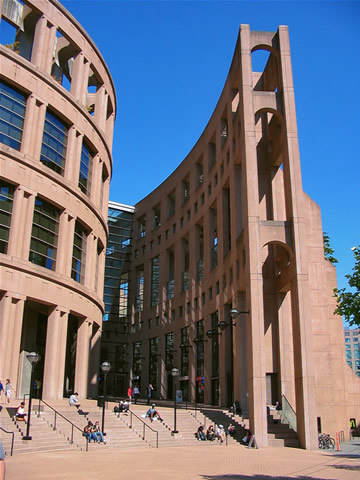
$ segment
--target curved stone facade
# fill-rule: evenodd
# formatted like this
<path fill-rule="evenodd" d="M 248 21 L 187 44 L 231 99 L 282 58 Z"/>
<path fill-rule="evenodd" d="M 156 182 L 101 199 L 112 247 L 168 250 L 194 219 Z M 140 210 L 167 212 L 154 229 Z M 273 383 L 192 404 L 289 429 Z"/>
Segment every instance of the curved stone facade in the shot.
<path fill-rule="evenodd" d="M 153 383 L 157 398 L 173 398 L 174 381 L 170 370 L 177 366 L 180 375 L 176 387 L 181 389 L 186 400 L 226 406 L 239 400 L 243 414 L 248 415 L 259 446 L 267 446 L 269 441 L 266 405 L 285 397 L 296 412 L 298 438 L 303 448 L 317 448 L 317 417 L 322 423 L 322 431 L 333 433 L 347 429 L 347 415 L 355 414 L 355 405 L 359 405 L 359 382 L 348 380 L 353 396 L 346 398 L 345 367 L 341 319 L 334 316 L 332 289 L 336 284 L 333 267 L 324 257 L 320 209 L 304 192 L 302 188 L 288 28 L 281 25 L 277 32 L 252 32 L 248 25 L 242 25 L 229 73 L 216 108 L 198 142 L 177 169 L 155 190 L 136 205 L 134 224 L 133 294 L 131 299 L 133 311 L 130 340 L 132 344 L 132 380 L 144 391 L 148 382 Z M 265 50 L 270 55 L 262 72 L 253 71 L 252 60 L 258 50 Z"/>
<path fill-rule="evenodd" d="M 29 390 L 31 368 L 25 353 L 36 350 L 43 357 L 34 370 L 34 378 L 41 380 L 43 399 L 57 399 L 77 389 L 80 397 L 95 396 L 97 392 L 97 380 L 103 307 L 104 262 L 108 231 L 106 222 L 109 186 L 112 170 L 111 148 L 116 107 L 115 89 L 106 64 L 90 37 L 59 2 L 35 0 L 23 3 L 13 0 L 3 0 L 2 5 L 2 27 L 14 35 L 11 42 L 0 46 L 1 60 L 1 133 L 0 144 L 1 166 L 1 221 L 0 378 L 9 378 L 19 397 Z"/>

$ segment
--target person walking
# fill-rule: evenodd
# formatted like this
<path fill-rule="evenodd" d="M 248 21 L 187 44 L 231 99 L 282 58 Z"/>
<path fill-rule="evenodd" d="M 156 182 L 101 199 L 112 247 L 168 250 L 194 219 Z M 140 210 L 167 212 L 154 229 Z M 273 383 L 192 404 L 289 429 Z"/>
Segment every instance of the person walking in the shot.
<path fill-rule="evenodd" d="M 10 401 L 12 393 L 15 393 L 15 391 L 12 386 L 10 382 L 10 379 L 6 379 L 5 390 L 5 396 L 7 399 L 7 403 L 10 403 Z"/>
<path fill-rule="evenodd" d="M 147 405 L 150 405 L 151 400 L 152 396 L 153 387 L 152 384 L 149 383 L 146 390 L 147 400 Z"/>
<path fill-rule="evenodd" d="M 129 399 L 130 404 L 132 399 L 133 393 L 133 389 L 130 385 L 127 392 L 127 394 L 129 398 Z"/>
<path fill-rule="evenodd" d="M 137 399 L 138 399 L 140 395 L 140 391 L 138 386 L 136 384 L 133 389 L 133 391 L 134 403 L 137 404 Z"/>

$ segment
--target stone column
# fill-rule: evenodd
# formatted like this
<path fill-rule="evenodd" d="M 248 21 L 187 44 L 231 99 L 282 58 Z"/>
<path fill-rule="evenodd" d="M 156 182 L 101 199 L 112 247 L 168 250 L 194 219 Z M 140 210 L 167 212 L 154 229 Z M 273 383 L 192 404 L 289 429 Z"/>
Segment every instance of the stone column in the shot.
<path fill-rule="evenodd" d="M 93 204 L 99 209 L 100 204 L 101 186 L 102 180 L 103 166 L 103 162 L 101 159 L 99 154 L 96 154 L 93 158 L 92 182 L 90 195 L 90 199 Z"/>
<path fill-rule="evenodd" d="M 47 400 L 55 400 L 63 397 L 64 383 L 65 362 L 68 318 L 69 311 L 55 306 L 48 317 L 46 343 L 44 365 L 43 388 L 43 398 Z"/>
<path fill-rule="evenodd" d="M 94 322 L 93 325 L 93 329 L 91 341 L 91 349 L 89 367 L 89 387 L 88 396 L 93 398 L 97 398 L 98 392 L 98 376 L 100 361 L 101 334 L 101 327 Z"/>
<path fill-rule="evenodd" d="M 87 243 L 86 260 L 85 271 L 84 286 L 90 290 L 94 290 L 94 279 L 96 276 L 96 271 L 97 249 L 97 238 L 93 231 L 87 236 Z"/>
<path fill-rule="evenodd" d="M 45 71 L 50 74 L 51 70 L 53 57 L 55 40 L 56 36 L 56 28 L 48 22 L 47 18 L 43 15 L 38 21 L 35 28 L 34 39 L 33 43 L 31 59 L 31 63 L 39 67 Z"/>
<path fill-rule="evenodd" d="M 105 85 L 103 85 L 97 90 L 96 94 L 95 107 L 94 119 L 99 126 L 99 127 L 103 132 L 105 129 L 106 119 L 107 107 L 108 93 L 107 95 Z"/>
<path fill-rule="evenodd" d="M 14 201 L 14 207 L 12 215 L 12 224 L 13 226 L 10 231 L 7 255 L 21 258 L 28 261 L 32 226 L 35 200 L 35 193 L 21 186 L 20 186 L 15 190 Z"/>
<path fill-rule="evenodd" d="M 295 394 L 294 371 L 294 360 L 293 339 L 291 307 L 290 291 L 285 294 L 281 293 L 278 294 L 278 306 L 279 328 L 279 335 L 280 377 L 280 390 L 281 395 L 285 395 L 287 399 L 294 409 L 295 411 Z"/>
<path fill-rule="evenodd" d="M 103 182 L 102 195 L 101 203 L 102 207 L 101 209 L 103 217 L 104 217 L 105 221 L 107 220 L 108 210 L 109 189 L 110 187 L 110 179 L 109 175 L 106 179 L 102 179 Z"/>
<path fill-rule="evenodd" d="M 104 285 L 105 269 L 105 265 L 106 257 L 105 259 L 106 250 L 103 246 L 101 250 L 98 254 L 98 266 L 97 283 L 95 287 L 96 292 L 99 297 L 102 297 L 103 293 Z"/>
<path fill-rule="evenodd" d="M 79 319 L 79 323 L 77 335 L 76 357 L 75 374 L 75 389 L 79 394 L 79 398 L 87 398 L 88 394 L 89 365 L 89 359 L 92 330 L 92 323 L 87 319 Z"/>
<path fill-rule="evenodd" d="M 70 93 L 74 96 L 74 98 L 80 102 L 81 104 L 85 105 L 86 101 L 88 84 L 89 67 L 90 65 L 82 51 L 76 56 L 72 70 L 71 87 Z"/>
<path fill-rule="evenodd" d="M 26 297 L 18 294 L 13 294 L 7 293 L 2 297 L 0 304 L 1 308 L 0 327 L 0 338 L 1 350 L 0 354 L 1 362 L 1 375 L 3 380 L 9 378 L 13 387 L 17 390 L 19 356 L 23 322 L 24 306 Z"/>
<path fill-rule="evenodd" d="M 312 326 L 309 284 L 308 249 L 307 250 L 308 234 L 306 219 L 307 215 L 304 192 L 302 186 L 295 103 L 288 30 L 286 26 L 280 26 L 278 32 L 280 59 L 283 87 L 283 112 L 286 128 L 283 157 L 285 200 L 287 214 L 292 223 L 292 237 L 294 256 L 292 260 L 294 273 L 291 285 L 291 298 L 294 351 L 295 385 L 297 424 L 297 431 L 301 446 L 308 449 L 316 449 L 318 444 L 316 424 L 315 383 L 312 338 Z"/>
<path fill-rule="evenodd" d="M 40 162 L 41 151 L 42 147 L 43 136 L 47 107 L 48 106 L 40 101 L 42 100 L 36 100 L 35 109 L 33 119 L 33 124 L 31 128 L 31 140 L 30 149 L 28 153 L 31 154 L 34 160 Z"/>
<path fill-rule="evenodd" d="M 68 132 L 68 141 L 66 154 L 65 165 L 64 178 L 69 181 L 78 186 L 79 180 L 80 162 L 83 137 L 77 130 L 75 126 L 72 126 Z"/>
<path fill-rule="evenodd" d="M 246 222 L 244 226 L 244 235 L 246 254 L 245 274 L 247 279 L 246 296 L 250 312 L 247 319 L 248 367 L 249 403 L 250 428 L 256 436 L 257 442 L 260 447 L 267 447 L 266 381 L 265 358 L 264 319 L 262 264 L 262 258 L 260 241 L 258 180 L 255 121 L 253 102 L 252 68 L 250 42 L 250 30 L 248 25 L 242 25 L 240 29 L 240 83 L 239 87 L 240 95 L 243 100 L 240 111 L 244 134 L 244 140 L 241 146 L 241 154 L 243 161 L 244 215 Z"/>
<path fill-rule="evenodd" d="M 32 145 L 34 140 L 33 137 L 34 126 L 36 117 L 37 101 L 35 95 L 31 94 L 28 98 L 26 104 L 25 116 L 24 121 L 22 138 L 20 150 L 23 153 L 27 154 L 31 154 L 33 151 Z"/>

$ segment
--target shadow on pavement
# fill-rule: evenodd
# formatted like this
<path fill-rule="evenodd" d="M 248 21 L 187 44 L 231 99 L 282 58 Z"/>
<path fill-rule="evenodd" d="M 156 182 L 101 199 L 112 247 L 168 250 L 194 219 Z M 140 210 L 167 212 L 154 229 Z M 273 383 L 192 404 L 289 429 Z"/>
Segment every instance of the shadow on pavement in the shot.
<path fill-rule="evenodd" d="M 331 466 L 333 468 L 341 470 L 341 469 L 345 470 L 358 471 L 360 472 L 360 466 L 348 465 L 328 465 Z"/>
<path fill-rule="evenodd" d="M 277 475 L 273 476 L 257 474 L 253 475 L 231 474 L 223 474 L 219 475 L 202 475 L 203 480 L 246 480 L 250 479 L 255 480 L 294 480 L 294 476 L 279 476 Z M 296 480 L 329 480 L 329 477 L 325 478 L 322 477 L 296 476 Z"/>

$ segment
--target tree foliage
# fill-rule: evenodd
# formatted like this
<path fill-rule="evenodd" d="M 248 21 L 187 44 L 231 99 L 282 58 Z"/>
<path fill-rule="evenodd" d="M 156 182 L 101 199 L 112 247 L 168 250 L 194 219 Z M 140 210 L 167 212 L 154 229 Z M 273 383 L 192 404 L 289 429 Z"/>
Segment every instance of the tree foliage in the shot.
<path fill-rule="evenodd" d="M 338 263 L 338 259 L 332 254 L 334 254 L 334 250 L 331 248 L 330 243 L 329 235 L 325 232 L 323 232 L 324 253 L 325 258 L 329 260 L 332 264 Z"/>
<path fill-rule="evenodd" d="M 355 259 L 355 264 L 353 270 L 353 274 L 347 274 L 348 283 L 352 290 L 347 292 L 345 288 L 339 289 L 334 289 L 334 293 L 337 299 L 337 307 L 334 313 L 342 315 L 351 326 L 360 326 L 360 245 L 352 248 Z"/>

